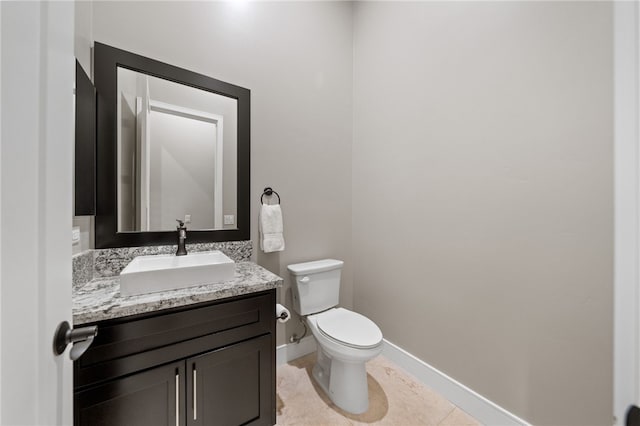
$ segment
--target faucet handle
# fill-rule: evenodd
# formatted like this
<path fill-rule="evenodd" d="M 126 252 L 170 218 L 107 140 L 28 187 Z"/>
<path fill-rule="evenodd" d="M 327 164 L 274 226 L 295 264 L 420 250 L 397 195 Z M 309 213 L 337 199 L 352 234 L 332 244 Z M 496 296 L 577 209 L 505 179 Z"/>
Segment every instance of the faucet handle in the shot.
<path fill-rule="evenodd" d="M 184 228 L 184 222 L 182 220 L 178 219 L 175 220 L 177 221 L 179 225 L 178 228 Z"/>

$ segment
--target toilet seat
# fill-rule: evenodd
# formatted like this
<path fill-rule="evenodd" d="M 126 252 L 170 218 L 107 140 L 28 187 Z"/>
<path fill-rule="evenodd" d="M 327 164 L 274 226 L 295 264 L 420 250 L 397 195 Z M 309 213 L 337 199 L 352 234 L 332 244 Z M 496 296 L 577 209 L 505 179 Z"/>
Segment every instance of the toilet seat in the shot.
<path fill-rule="evenodd" d="M 365 316 L 348 310 L 343 308 L 335 308 L 316 315 L 316 323 L 321 333 L 326 337 L 339 343 L 352 348 L 364 349 L 376 347 L 382 342 L 382 333 L 376 324 Z"/>

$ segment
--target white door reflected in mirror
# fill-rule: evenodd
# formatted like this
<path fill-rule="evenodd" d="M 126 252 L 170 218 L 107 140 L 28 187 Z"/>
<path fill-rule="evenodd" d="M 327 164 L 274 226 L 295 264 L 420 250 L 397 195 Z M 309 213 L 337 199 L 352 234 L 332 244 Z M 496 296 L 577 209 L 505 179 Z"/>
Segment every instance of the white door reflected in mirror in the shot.
<path fill-rule="evenodd" d="M 175 230 L 175 218 L 184 218 L 190 229 L 234 229 L 236 210 L 237 100 L 118 67 L 118 188 L 118 232 Z"/>

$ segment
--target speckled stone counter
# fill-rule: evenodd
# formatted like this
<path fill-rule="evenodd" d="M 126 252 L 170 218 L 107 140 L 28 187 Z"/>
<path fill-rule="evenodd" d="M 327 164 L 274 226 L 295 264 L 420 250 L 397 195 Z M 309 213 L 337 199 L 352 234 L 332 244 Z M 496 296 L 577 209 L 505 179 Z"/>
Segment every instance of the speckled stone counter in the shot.
<path fill-rule="evenodd" d="M 237 262 L 234 279 L 230 281 L 181 289 L 134 296 L 121 296 L 119 277 L 96 277 L 90 281 L 74 287 L 73 296 L 73 321 L 76 325 L 158 311 L 166 309 L 215 300 L 272 289 L 282 286 L 283 279 L 252 262 Z"/>

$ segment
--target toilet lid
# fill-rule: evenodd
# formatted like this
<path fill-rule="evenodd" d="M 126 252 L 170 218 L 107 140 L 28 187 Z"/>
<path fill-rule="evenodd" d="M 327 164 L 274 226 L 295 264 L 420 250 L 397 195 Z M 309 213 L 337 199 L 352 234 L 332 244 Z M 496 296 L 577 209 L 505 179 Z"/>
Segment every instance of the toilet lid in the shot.
<path fill-rule="evenodd" d="M 378 346 L 382 340 L 382 333 L 375 323 L 363 315 L 341 308 L 336 308 L 325 312 L 318 316 L 317 323 L 318 327 L 326 336 L 349 346 L 359 348 L 366 348 Z"/>

